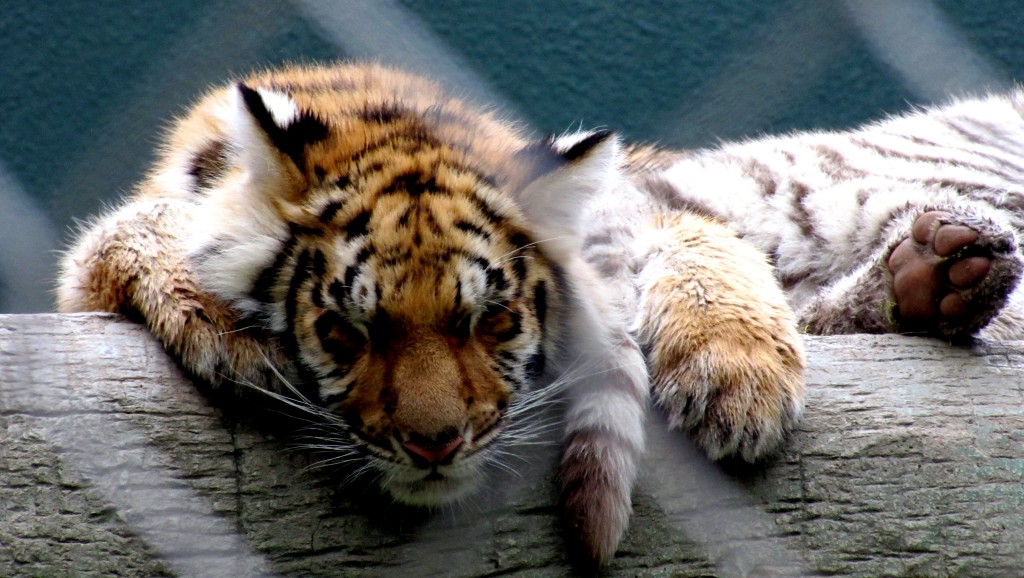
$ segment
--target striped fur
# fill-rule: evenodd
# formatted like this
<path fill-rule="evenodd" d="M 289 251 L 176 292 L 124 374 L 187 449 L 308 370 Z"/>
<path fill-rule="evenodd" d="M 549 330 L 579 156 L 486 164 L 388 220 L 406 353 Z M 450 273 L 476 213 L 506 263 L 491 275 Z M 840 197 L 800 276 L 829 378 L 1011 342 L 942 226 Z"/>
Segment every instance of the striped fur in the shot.
<path fill-rule="evenodd" d="M 648 206 L 619 207 L 615 210 L 654 214 L 677 211 L 696 212 L 724 223 L 768 257 L 803 330 L 814 333 L 889 332 L 930 333 L 954 340 L 980 335 L 999 338 L 1024 337 L 1018 307 L 1003 307 L 1018 300 L 1013 292 L 1020 274 L 1019 233 L 1024 225 L 1024 92 L 1014 93 L 961 101 L 942 107 L 917 111 L 844 133 L 819 132 L 768 138 L 681 155 L 656 167 L 637 170 L 633 180 L 646 190 Z M 941 225 L 967 226 L 981 235 L 954 257 L 938 259 L 932 265 L 940 276 L 961 259 L 978 254 L 991 261 L 992 271 L 977 285 L 956 290 L 972 304 L 970 314 L 958 318 L 912 319 L 902 316 L 887 259 L 907 239 L 916 220 L 929 210 L 944 213 Z M 920 254 L 931 250 L 917 242 Z M 948 279 L 934 281 L 949 286 Z"/>
<path fill-rule="evenodd" d="M 623 466 L 610 469 L 611 489 L 602 487 L 594 499 L 615 511 L 613 528 L 601 530 L 608 555 L 625 525 L 647 394 L 644 365 L 633 349 L 620 354 L 614 341 L 630 338 L 607 318 L 612 307 L 580 252 L 581 204 L 617 181 L 620 147 L 610 133 L 586 133 L 566 140 L 531 142 L 513 125 L 446 95 L 431 82 L 373 64 L 272 70 L 210 93 L 173 127 L 154 170 L 126 202 L 85 229 L 64 259 L 58 299 L 61 311 L 119 311 L 143 320 L 193 375 L 216 386 L 240 384 L 261 389 L 323 421 L 323 441 L 316 446 L 362 462 L 378 472 L 383 488 L 398 501 L 428 506 L 458 500 L 478 485 L 485 465 L 504 454 L 496 448 L 532 436 L 529 411 L 568 390 L 571 418 L 615 442 L 609 455 L 622 454 Z M 605 402 L 624 395 L 628 406 L 609 415 Z M 588 455 L 598 440 L 574 444 Z"/>
<path fill-rule="evenodd" d="M 484 464 L 501 458 L 497 447 L 532 435 L 528 415 L 557 397 L 566 401 L 560 492 L 571 541 L 586 558 L 601 563 L 611 558 L 628 524 L 649 396 L 712 458 L 762 459 L 776 452 L 802 412 L 804 360 L 798 327 L 810 332 L 921 331 L 954 339 L 973 336 L 1018 337 L 1024 324 L 1013 289 L 1022 270 L 1016 240 L 1021 223 L 1024 128 L 1019 94 L 967 102 L 901 117 L 851 133 L 815 133 L 759 140 L 686 153 L 639 147 L 622 150 L 615 136 L 595 131 L 532 143 L 518 128 L 449 96 L 429 81 L 374 65 L 341 65 L 269 71 L 210 93 L 173 127 L 154 170 L 126 202 L 86 227 L 64 259 L 58 295 L 61 311 L 119 311 L 143 320 L 189 372 L 216 386 L 243 384 L 268 393 L 321 421 L 324 446 L 379 472 L 383 488 L 401 502 L 431 505 L 457 500 L 478 485 Z"/>
<path fill-rule="evenodd" d="M 684 152 L 637 146 L 626 151 L 621 181 L 584 204 L 583 256 L 605 280 L 616 323 L 624 322 L 631 332 L 615 341 L 622 351 L 643 352 L 654 400 L 663 408 L 672 426 L 685 430 L 711 458 L 736 456 L 752 462 L 775 452 L 802 413 L 804 359 L 797 329 L 818 334 L 866 332 L 922 333 L 956 341 L 975 337 L 1024 338 L 1024 300 L 1016 292 L 1022 268 L 1019 246 L 1024 217 L 1024 93 L 1017 91 L 910 113 L 846 133 L 806 133 L 723 145 L 715 149 Z M 563 500 L 586 545 L 599 560 L 614 551 L 617 511 L 600 506 L 590 518 L 581 512 L 615 496 L 613 473 L 634 476 L 630 461 L 615 462 L 631 450 L 619 437 L 571 418 L 563 472 Z M 631 417 L 609 416 L 608 422 L 628 423 Z"/>

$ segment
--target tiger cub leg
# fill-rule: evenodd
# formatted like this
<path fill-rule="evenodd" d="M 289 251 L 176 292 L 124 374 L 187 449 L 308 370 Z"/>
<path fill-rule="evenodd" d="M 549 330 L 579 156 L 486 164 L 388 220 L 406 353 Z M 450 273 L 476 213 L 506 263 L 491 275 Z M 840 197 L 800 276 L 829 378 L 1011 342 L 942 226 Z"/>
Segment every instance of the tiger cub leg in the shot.
<path fill-rule="evenodd" d="M 1002 223 L 1000 215 L 984 207 L 954 203 L 929 207 L 911 207 L 889 224 L 879 238 L 867 240 L 879 246 L 862 266 L 823 289 L 814 299 L 798 308 L 802 328 L 809 333 L 821 334 L 870 333 L 902 333 L 931 335 L 957 341 L 977 335 L 995 319 L 983 334 L 997 338 L 1024 338 L 1024 308 L 1012 304 L 1012 295 L 1024 268 L 1012 228 Z"/>
<path fill-rule="evenodd" d="M 886 262 L 891 278 L 891 290 L 895 304 L 894 312 L 901 331 L 930 333 L 953 339 L 973 336 L 1000 312 L 1020 278 L 1022 265 L 1013 233 L 988 220 L 971 218 L 942 210 L 924 211 L 916 217 L 907 236 L 893 249 Z"/>
<path fill-rule="evenodd" d="M 654 398 L 667 412 L 671 426 L 687 431 L 712 460 L 735 455 L 752 462 L 777 449 L 802 412 L 804 356 L 796 320 L 763 253 L 717 222 L 688 213 L 660 219 L 642 257 L 642 268 L 639 274 L 640 310 L 636 332 L 647 353 Z"/>
<path fill-rule="evenodd" d="M 234 312 L 198 287 L 185 253 L 182 226 L 192 220 L 182 213 L 188 207 L 181 203 L 135 201 L 92 226 L 63 257 L 58 290 L 58 310 L 64 312 L 107 311 L 141 317 L 167 350 L 193 375 L 213 385 L 246 383 L 265 387 L 275 381 L 267 361 L 278 365 L 282 361 L 277 350 L 269 345 L 270 340 L 257 329 L 236 327 Z"/>

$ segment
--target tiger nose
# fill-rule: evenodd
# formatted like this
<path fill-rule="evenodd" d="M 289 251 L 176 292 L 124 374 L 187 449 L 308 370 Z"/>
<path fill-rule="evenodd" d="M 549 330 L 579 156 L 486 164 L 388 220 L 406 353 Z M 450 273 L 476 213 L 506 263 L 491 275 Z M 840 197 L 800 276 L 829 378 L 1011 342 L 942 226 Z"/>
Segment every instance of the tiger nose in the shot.
<path fill-rule="evenodd" d="M 408 439 L 402 442 L 403 449 L 420 465 L 438 465 L 450 460 L 463 443 L 463 439 L 454 428 L 449 428 L 432 438 L 414 432 L 410 433 Z"/>

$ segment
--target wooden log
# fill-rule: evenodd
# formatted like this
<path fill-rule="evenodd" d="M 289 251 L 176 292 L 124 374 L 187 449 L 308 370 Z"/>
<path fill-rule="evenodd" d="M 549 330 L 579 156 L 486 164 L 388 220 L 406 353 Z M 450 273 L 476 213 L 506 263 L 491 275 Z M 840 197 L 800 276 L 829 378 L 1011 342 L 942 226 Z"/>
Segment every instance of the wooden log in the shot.
<path fill-rule="evenodd" d="M 517 473 L 497 471 L 482 494 L 457 507 L 429 513 L 392 506 L 365 485 L 341 486 L 335 474 L 310 467 L 316 458 L 295 450 L 240 411 L 214 404 L 184 377 L 144 329 L 110 314 L 0 316 L 0 576 L 252 576 L 501 575 L 558 576 L 571 574 L 554 505 L 554 447 L 525 451 L 508 463 Z M 930 339 L 892 336 L 807 337 L 809 391 L 805 418 L 783 455 L 761 468 L 709 464 L 655 413 L 647 426 L 651 443 L 630 529 L 606 576 L 780 575 L 905 576 L 1013 576 L 1024 566 L 1024 344 L 984 342 L 961 348 Z"/>

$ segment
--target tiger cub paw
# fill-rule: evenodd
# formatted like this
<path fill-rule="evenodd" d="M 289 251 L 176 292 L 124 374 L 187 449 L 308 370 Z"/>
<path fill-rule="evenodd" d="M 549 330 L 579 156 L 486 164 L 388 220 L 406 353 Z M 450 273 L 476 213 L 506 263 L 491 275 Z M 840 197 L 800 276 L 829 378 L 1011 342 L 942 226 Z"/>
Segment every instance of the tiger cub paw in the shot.
<path fill-rule="evenodd" d="M 666 410 L 671 427 L 685 430 L 711 459 L 738 457 L 748 462 L 755 462 L 772 454 L 780 447 L 802 413 L 804 389 L 803 375 L 804 359 L 801 341 L 791 316 L 786 313 L 751 322 L 732 320 L 722 323 L 710 341 L 695 351 L 657 351 L 653 358 L 653 381 L 655 400 Z"/>
<path fill-rule="evenodd" d="M 921 332 L 953 339 L 968 338 L 975 334 L 997 315 L 1020 279 L 1022 264 L 1013 234 L 986 220 L 966 217 L 944 211 L 927 211 L 917 217 L 908 236 L 898 244 L 888 257 L 887 264 L 891 276 L 891 292 L 895 301 L 894 312 L 899 330 L 906 333 Z"/>

